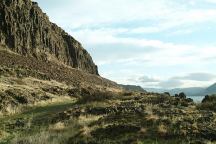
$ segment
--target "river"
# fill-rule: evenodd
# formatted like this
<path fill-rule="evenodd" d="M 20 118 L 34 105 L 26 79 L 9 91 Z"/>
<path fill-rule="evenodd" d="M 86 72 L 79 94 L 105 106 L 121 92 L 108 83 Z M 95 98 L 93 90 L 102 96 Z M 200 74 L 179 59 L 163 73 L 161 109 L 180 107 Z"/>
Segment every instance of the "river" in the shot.
<path fill-rule="evenodd" d="M 194 102 L 199 103 L 206 97 L 204 96 L 187 96 L 187 98 L 190 98 L 194 100 Z"/>

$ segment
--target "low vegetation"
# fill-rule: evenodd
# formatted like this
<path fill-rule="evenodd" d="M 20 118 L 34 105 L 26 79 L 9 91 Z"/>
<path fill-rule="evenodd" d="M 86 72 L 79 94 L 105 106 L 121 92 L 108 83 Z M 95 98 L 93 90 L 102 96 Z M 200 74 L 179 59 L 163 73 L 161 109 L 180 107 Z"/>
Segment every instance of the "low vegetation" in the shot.
<path fill-rule="evenodd" d="M 27 62 L 23 60 L 23 57 L 16 57 L 17 65 L 13 66 L 14 61 L 10 55 L 1 55 L 7 59 L 2 61 L 0 69 L 0 143 L 5 144 L 92 144 L 171 144 L 175 143 L 183 144 L 187 143 L 194 144 L 212 144 L 216 143 L 216 125 L 215 96 L 209 96 L 205 98 L 201 104 L 194 103 L 192 99 L 187 98 L 183 93 L 173 96 L 168 93 L 161 94 L 133 91 L 125 91 L 114 83 L 96 76 L 84 74 L 70 68 L 62 68 L 58 69 L 57 65 L 46 64 L 48 68 L 44 68 L 45 63 L 39 62 L 32 65 L 31 59 Z M 31 69 L 31 65 L 38 70 Z M 59 77 L 60 73 L 64 74 Z"/>
<path fill-rule="evenodd" d="M 202 102 L 199 106 L 199 109 L 203 110 L 207 110 L 216 112 L 216 95 L 210 95 L 212 96 L 207 95 L 207 97 L 206 95 Z"/>
<path fill-rule="evenodd" d="M 42 143 L 62 144 L 66 143 L 70 144 L 91 143 L 108 143 L 136 143 L 138 144 L 147 143 L 151 144 L 156 143 L 162 144 L 183 143 L 207 143 L 205 144 L 215 143 L 216 139 L 216 115 L 213 111 L 205 110 L 200 110 L 195 103 L 186 98 L 174 97 L 165 94 L 143 93 L 137 93 L 137 92 L 130 95 L 123 95 L 126 93 L 118 93 L 117 97 L 112 97 L 110 94 L 103 96 L 102 93 L 98 93 L 92 94 L 85 98 L 81 97 L 72 102 L 46 105 L 30 109 L 20 114 L 1 119 L 1 127 L 4 128 L 5 142 L 11 143 L 30 144 Z M 97 98 L 98 94 L 105 98 L 103 100 Z M 92 99 L 93 96 L 97 97 Z"/>

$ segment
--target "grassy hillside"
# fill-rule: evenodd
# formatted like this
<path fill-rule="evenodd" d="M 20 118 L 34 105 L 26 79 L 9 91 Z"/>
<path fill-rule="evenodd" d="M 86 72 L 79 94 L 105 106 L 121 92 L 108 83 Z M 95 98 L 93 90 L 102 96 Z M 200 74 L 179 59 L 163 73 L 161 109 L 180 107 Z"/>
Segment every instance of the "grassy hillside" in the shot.
<path fill-rule="evenodd" d="M 3 70 L 1 70 L 1 75 L 4 75 L 11 74 L 18 77 L 28 77 L 30 76 L 35 77 L 40 79 L 51 80 L 55 80 L 59 82 L 64 82 L 68 84 L 79 85 L 89 85 L 87 86 L 95 85 L 107 87 L 117 88 L 118 90 L 118 86 L 117 84 L 113 82 L 96 75 L 89 74 L 76 69 L 71 68 L 61 63 L 56 62 L 42 61 L 35 59 L 37 58 L 29 57 L 25 57 L 9 51 L 5 50 L 1 47 L 0 48 L 0 62 L 1 60 L 0 66 L 3 67 Z M 11 69 L 11 71 L 4 70 L 4 66 L 5 67 Z"/>
<path fill-rule="evenodd" d="M 121 91 L 121 89 L 116 83 L 95 75 L 85 73 L 79 70 L 73 69 L 61 64 L 48 62 L 39 61 L 34 58 L 30 57 L 24 57 L 9 51 L 4 50 L 0 48 L 0 105 L 0 113 L 12 113 L 17 112 L 20 106 L 27 105 L 33 105 L 41 101 L 45 101 L 60 97 L 73 97 L 74 95 L 79 96 L 82 94 L 88 93 L 90 91 Z"/>

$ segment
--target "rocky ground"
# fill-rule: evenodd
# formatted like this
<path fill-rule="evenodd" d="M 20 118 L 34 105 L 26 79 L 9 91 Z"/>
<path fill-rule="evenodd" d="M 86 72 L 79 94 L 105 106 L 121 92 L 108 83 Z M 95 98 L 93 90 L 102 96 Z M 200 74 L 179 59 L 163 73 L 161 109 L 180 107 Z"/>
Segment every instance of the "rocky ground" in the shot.
<path fill-rule="evenodd" d="M 81 98 L 76 98 L 72 101 L 65 103 L 44 106 L 30 109 L 21 114 L 3 119 L 1 126 L 5 128 L 5 133 L 13 135 L 11 135 L 10 143 L 30 144 L 31 143 L 66 143 L 70 144 L 91 143 L 97 144 L 104 143 L 112 143 L 117 144 L 130 143 L 157 143 L 166 144 L 180 143 L 207 144 L 216 142 L 216 113 L 212 110 L 201 109 L 202 104 L 198 105 L 192 102 L 192 100 L 182 97 L 173 97 L 166 94 L 144 93 L 133 93 L 123 93 L 115 95 L 100 93 L 93 95 L 85 96 Z M 94 95 L 94 99 L 90 98 Z"/>
<path fill-rule="evenodd" d="M 207 144 L 216 143 L 216 115 L 215 107 L 216 101 L 215 96 L 207 96 L 200 105 L 195 103 L 190 99 L 187 99 L 183 93 L 175 96 L 171 96 L 167 93 L 163 94 L 125 91 L 115 83 L 95 75 L 87 74 L 63 65 L 59 65 L 55 63 L 39 61 L 33 58 L 20 56 L 11 52 L 1 50 L 0 55 L 0 116 L 0 143 L 5 144 L 9 143 L 16 144 L 75 144 L 90 144 L 113 143 L 126 144 L 158 143 L 164 144 L 183 143 L 194 143 Z"/>
<path fill-rule="evenodd" d="M 143 94 L 137 93 L 130 94 L 124 94 L 118 98 L 110 99 L 105 102 L 93 103 L 92 104 L 86 103 L 80 106 L 76 106 L 76 109 L 70 109 L 61 113 L 55 118 L 55 122 L 61 122 L 63 117 L 64 120 L 76 117 L 79 119 L 85 119 L 89 117 L 99 118 L 86 124 L 78 134 L 73 137 L 69 138 L 68 143 L 140 143 L 186 143 L 206 143 L 216 141 L 216 115 L 213 111 L 197 109 L 197 105 L 193 103 L 190 99 L 176 97 L 172 97 L 168 95 L 155 94 L 147 93 Z"/>

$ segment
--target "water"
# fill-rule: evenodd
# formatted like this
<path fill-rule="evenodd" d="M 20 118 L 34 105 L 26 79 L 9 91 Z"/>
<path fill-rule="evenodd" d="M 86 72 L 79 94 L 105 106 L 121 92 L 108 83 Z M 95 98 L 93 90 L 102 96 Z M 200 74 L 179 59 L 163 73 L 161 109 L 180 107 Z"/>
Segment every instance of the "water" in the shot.
<path fill-rule="evenodd" d="M 204 96 L 187 96 L 187 98 L 190 98 L 194 100 L 194 102 L 199 103 L 206 97 Z"/>

